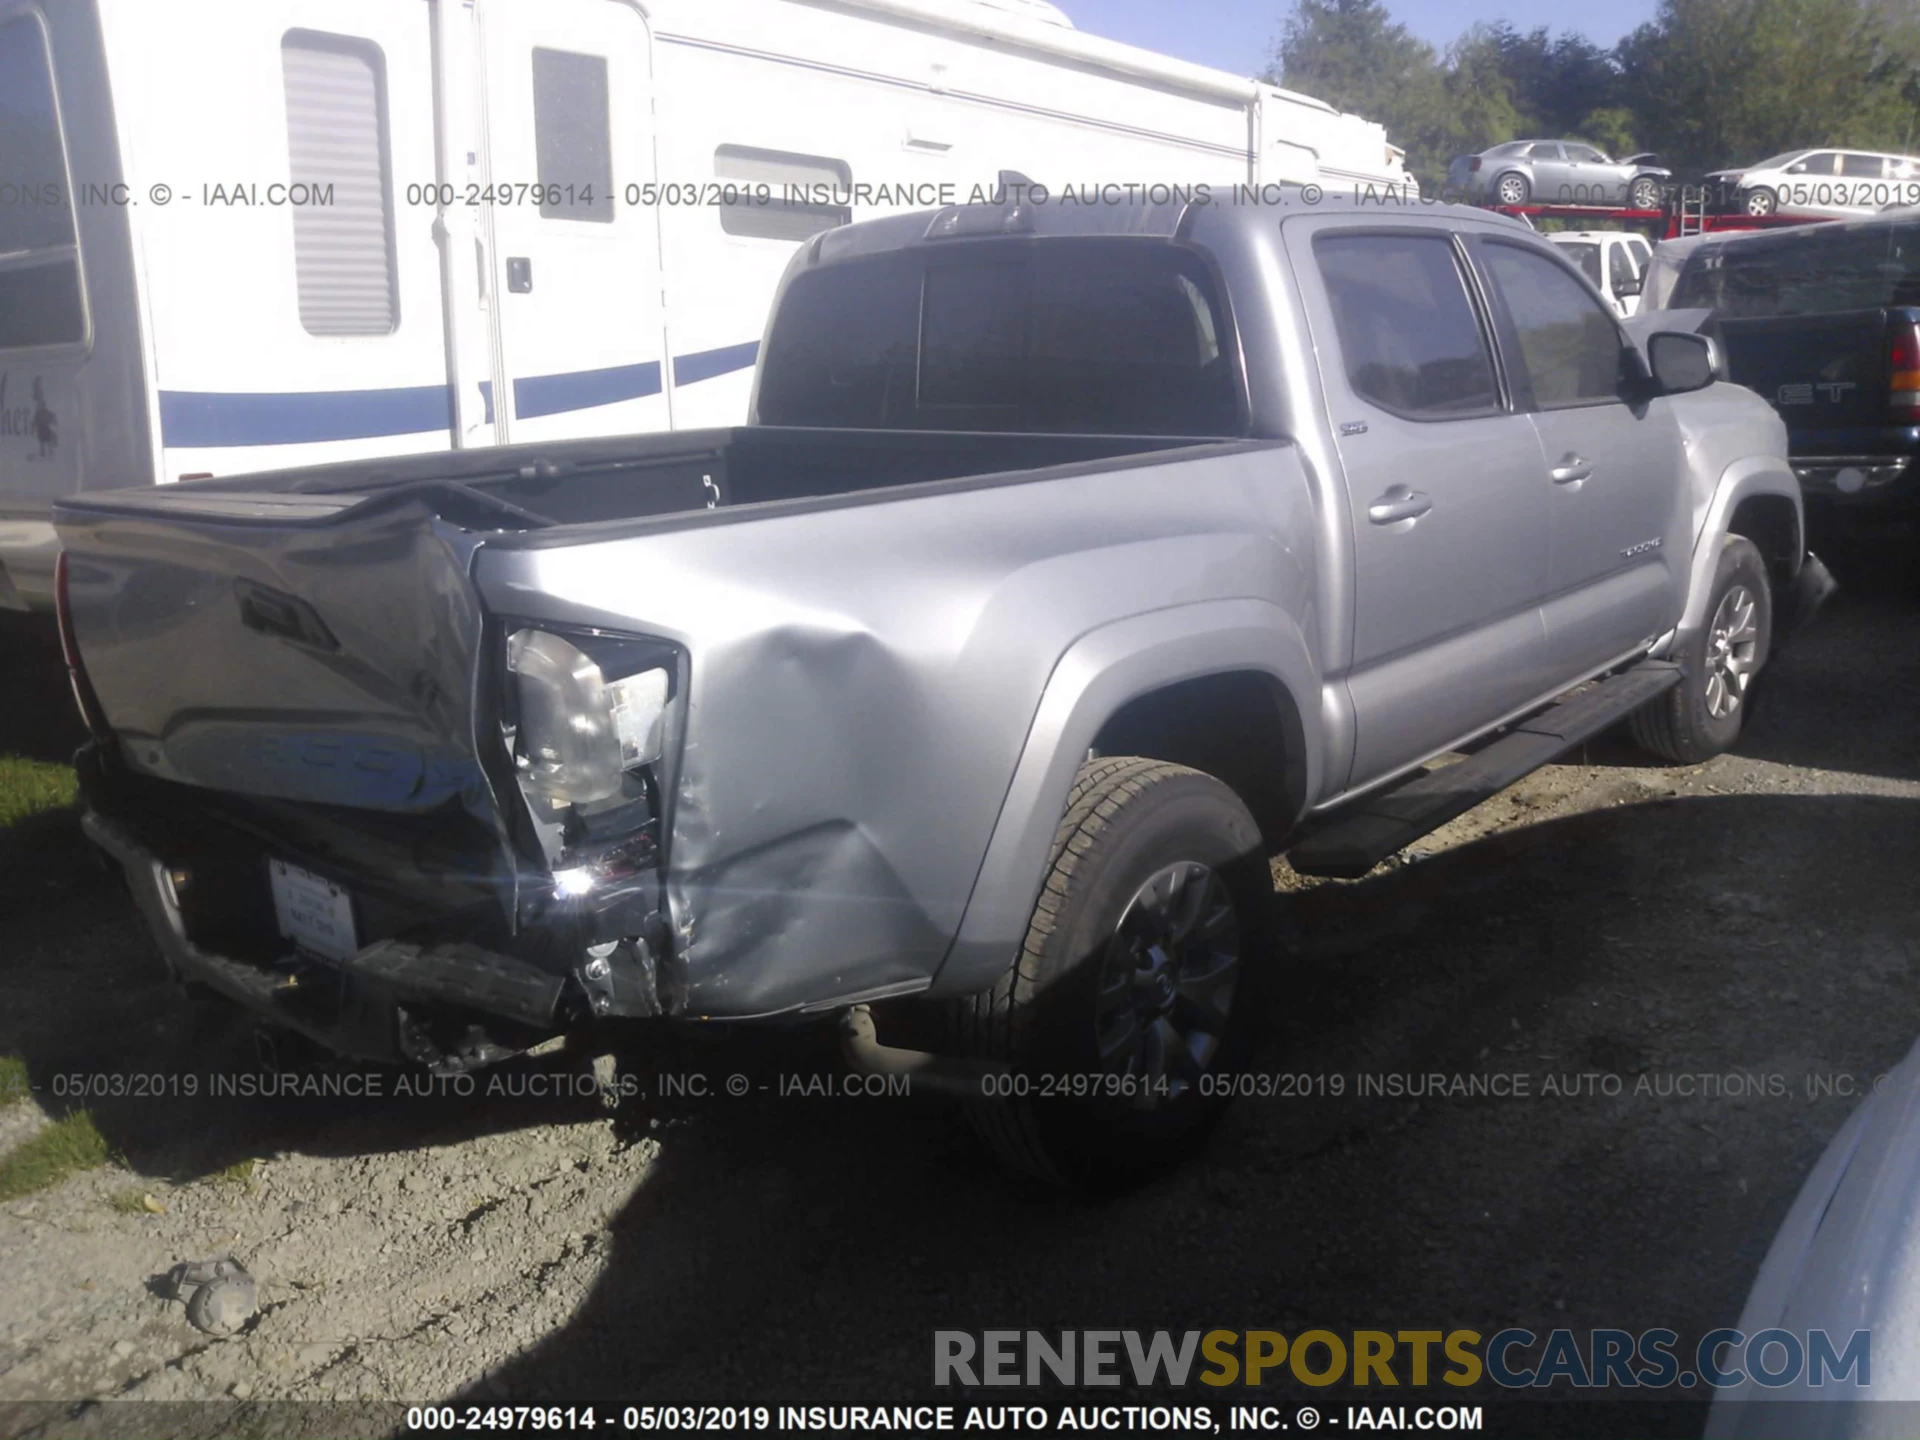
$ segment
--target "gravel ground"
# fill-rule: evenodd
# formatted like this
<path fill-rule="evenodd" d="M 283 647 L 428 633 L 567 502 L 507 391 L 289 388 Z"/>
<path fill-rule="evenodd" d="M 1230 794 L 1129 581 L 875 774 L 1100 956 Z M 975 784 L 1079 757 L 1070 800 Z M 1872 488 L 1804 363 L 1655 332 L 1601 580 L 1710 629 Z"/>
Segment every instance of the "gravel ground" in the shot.
<path fill-rule="evenodd" d="M 1820 1077 L 1866 1079 L 1893 1066 L 1920 1031 L 1920 937 L 1912 894 L 1920 862 L 1920 613 L 1903 553 L 1855 549 L 1835 560 L 1846 591 L 1770 672 L 1738 753 L 1694 769 L 1648 768 L 1617 736 L 1541 773 L 1427 840 L 1418 856 L 1353 884 L 1310 884 L 1277 867 L 1293 931 L 1260 1065 L 1305 1092 L 1240 1102 L 1199 1160 L 1146 1190 L 1098 1204 L 1027 1195 L 995 1174 L 948 1107 L 931 1100 L 781 1096 L 781 1076 L 835 1072 L 828 1046 L 804 1031 L 642 1036 L 629 1073 L 648 1093 L 609 1114 L 566 1058 L 501 1073 L 499 1086 L 569 1094 L 403 1096 L 385 1074 L 379 1098 L 212 1096 L 216 1075 L 260 1075 L 244 1029 L 175 996 L 115 881 L 95 867 L 65 815 L 0 830 L 0 1051 L 25 1057 L 35 1093 L 0 1112 L 0 1153 L 70 1111 L 72 1078 L 111 1075 L 154 1091 L 85 1101 L 121 1161 L 0 1207 L 0 1436 L 54 1423 L 36 1403 L 84 1398 L 421 1401 L 599 1397 L 665 1403 L 893 1402 L 926 1382 L 934 1328 L 1436 1328 L 1671 1327 L 1687 1337 L 1735 1320 L 1756 1266 L 1806 1171 L 1853 1104 Z M 259 1280 L 260 1315 L 232 1339 L 199 1334 L 157 1284 L 172 1264 L 216 1254 L 239 1257 Z M 0 660 L 16 717 L 0 749 L 59 752 L 38 658 L 14 641 Z M 1526 1075 L 1525 1098 L 1398 1098 L 1359 1094 L 1362 1075 Z M 707 1075 L 709 1098 L 658 1099 L 664 1073 Z"/>

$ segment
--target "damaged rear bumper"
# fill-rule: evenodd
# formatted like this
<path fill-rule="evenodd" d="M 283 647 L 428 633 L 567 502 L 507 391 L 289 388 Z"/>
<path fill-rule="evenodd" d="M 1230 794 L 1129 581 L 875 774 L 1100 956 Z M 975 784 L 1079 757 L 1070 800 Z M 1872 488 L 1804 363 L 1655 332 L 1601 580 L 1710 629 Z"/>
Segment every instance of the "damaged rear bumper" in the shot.
<path fill-rule="evenodd" d="M 566 1027 L 566 977 L 470 944 L 424 946 L 390 940 L 375 942 L 336 966 L 291 958 L 285 967 L 270 967 L 231 958 L 201 947 L 189 936 L 167 864 L 116 820 L 91 810 L 81 818 L 86 835 L 122 866 L 134 899 L 170 971 L 178 980 L 208 988 L 272 1024 L 297 1032 L 340 1054 L 376 1062 L 423 1065 L 440 1072 L 457 1072 L 501 1061 L 551 1041 Z M 473 1022 L 447 1033 L 446 1012 L 470 1015 Z M 438 1014 L 438 1028 L 425 1023 L 429 1011 Z"/>

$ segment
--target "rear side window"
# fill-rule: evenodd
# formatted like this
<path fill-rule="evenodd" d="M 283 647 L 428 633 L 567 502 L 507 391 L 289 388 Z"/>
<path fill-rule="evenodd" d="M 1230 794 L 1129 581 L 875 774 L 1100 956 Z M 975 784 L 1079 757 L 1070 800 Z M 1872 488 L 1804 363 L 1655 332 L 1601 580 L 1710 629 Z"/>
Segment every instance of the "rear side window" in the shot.
<path fill-rule="evenodd" d="M 1884 178 L 1887 166 L 1887 158 L 1877 155 L 1848 154 L 1841 157 L 1841 173 L 1844 177 L 1877 179 Z"/>
<path fill-rule="evenodd" d="M 1238 374 L 1230 348 L 1228 319 L 1208 269 L 1196 256 L 1160 242 L 1062 239 L 1031 242 L 976 242 L 881 255 L 802 274 L 791 284 L 779 308 L 760 376 L 759 415 L 762 424 L 1131 435 L 1234 436 L 1244 433 Z"/>
<path fill-rule="evenodd" d="M 1492 360 L 1483 330 L 1471 304 L 1450 237 L 1437 233 L 1321 235 L 1313 247 L 1332 307 L 1348 380 L 1356 393 L 1390 411 L 1415 419 L 1439 420 L 1492 412 L 1498 403 Z"/>
<path fill-rule="evenodd" d="M 325 336 L 390 334 L 398 324 L 384 67 L 380 49 L 368 41 L 293 30 L 282 41 L 291 182 L 311 190 L 316 202 L 291 207 L 299 314 L 303 327 L 311 334 Z"/>
<path fill-rule="evenodd" d="M 1638 275 L 1634 258 L 1626 244 L 1616 244 L 1609 248 L 1608 260 L 1611 289 L 1617 294 L 1630 287 Z"/>
<path fill-rule="evenodd" d="M 79 344 L 87 338 L 74 216 L 46 39 L 36 18 L 21 14 L 0 24 L 0 178 L 15 195 L 0 205 L 0 350 Z"/>
<path fill-rule="evenodd" d="M 1563 253 L 1573 260 L 1592 283 L 1598 288 L 1602 283 L 1602 273 L 1599 244 L 1591 242 L 1565 244 L 1560 247 Z"/>
<path fill-rule="evenodd" d="M 1705 307 L 1730 320 L 1777 318 L 1875 309 L 1887 306 L 1920 304 L 1920 227 L 1906 224 L 1813 231 L 1805 235 L 1769 237 L 1729 244 L 1693 255 L 1674 286 L 1669 308 Z"/>
<path fill-rule="evenodd" d="M 1547 256 L 1506 242 L 1484 241 L 1478 249 L 1484 266 L 1512 321 L 1535 405 L 1544 410 L 1564 408 L 1619 399 L 1625 341 L 1597 295 Z"/>
<path fill-rule="evenodd" d="M 540 188 L 540 214 L 545 217 L 610 224 L 614 218 L 608 66 L 605 57 L 535 47 L 532 54 L 536 163 Z"/>

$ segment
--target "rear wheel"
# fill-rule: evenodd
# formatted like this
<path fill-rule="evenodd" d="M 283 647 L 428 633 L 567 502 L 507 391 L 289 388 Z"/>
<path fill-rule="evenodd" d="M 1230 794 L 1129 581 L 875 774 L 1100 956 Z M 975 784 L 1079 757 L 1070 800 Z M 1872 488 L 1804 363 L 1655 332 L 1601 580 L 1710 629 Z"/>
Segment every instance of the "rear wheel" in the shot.
<path fill-rule="evenodd" d="M 1745 214 L 1752 217 L 1764 217 L 1772 215 L 1778 210 L 1778 196 L 1771 188 L 1757 187 L 1746 192 L 1742 200 L 1742 207 Z"/>
<path fill-rule="evenodd" d="M 962 1049 L 1009 1065 L 1009 1074 L 969 1110 L 975 1128 L 1004 1164 L 1047 1184 L 1097 1188 L 1134 1181 L 1175 1162 L 1203 1137 L 1223 1107 L 1227 1078 L 1245 1059 L 1256 976 L 1268 960 L 1272 883 L 1258 829 L 1240 798 L 1218 780 L 1188 768 L 1148 759 L 1110 757 L 1082 767 L 1055 838 L 1049 868 L 1018 962 L 992 990 L 957 1003 L 955 1018 Z"/>
<path fill-rule="evenodd" d="M 1531 189 L 1529 180 L 1521 174 L 1510 172 L 1501 176 L 1496 183 L 1495 192 L 1498 203 L 1511 206 L 1525 205 L 1530 197 Z"/>
<path fill-rule="evenodd" d="M 1708 609 L 1708 622 L 1680 657 L 1685 674 L 1682 682 L 1630 718 L 1631 731 L 1638 745 L 1661 758 L 1681 764 L 1699 764 L 1729 749 L 1738 739 L 1747 710 L 1753 681 L 1769 656 L 1773 603 L 1764 559 L 1751 541 L 1737 535 L 1725 538 Z"/>

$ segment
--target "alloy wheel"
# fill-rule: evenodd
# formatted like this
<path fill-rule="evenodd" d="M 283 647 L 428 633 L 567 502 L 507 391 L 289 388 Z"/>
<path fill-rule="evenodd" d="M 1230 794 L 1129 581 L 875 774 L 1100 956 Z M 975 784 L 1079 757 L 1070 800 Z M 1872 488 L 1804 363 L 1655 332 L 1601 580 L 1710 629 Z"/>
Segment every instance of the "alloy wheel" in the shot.
<path fill-rule="evenodd" d="M 1240 974 L 1242 938 L 1238 914 L 1224 881 L 1212 868 L 1197 862 L 1179 862 L 1157 871 L 1135 892 L 1103 954 L 1095 1003 L 1095 1038 L 1106 1071 L 1126 1078 L 1117 1094 L 1144 1109 L 1173 1101 L 1197 1085 L 1217 1056 L 1225 1035 Z"/>
<path fill-rule="evenodd" d="M 1709 628 L 1705 660 L 1705 700 L 1710 717 L 1723 720 L 1740 706 L 1757 667 L 1758 633 L 1756 623 L 1757 601 L 1747 586 L 1736 584 L 1725 593 L 1716 610 Z"/>

